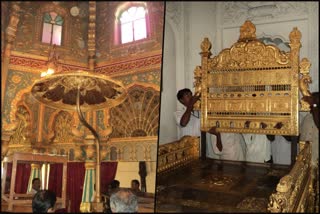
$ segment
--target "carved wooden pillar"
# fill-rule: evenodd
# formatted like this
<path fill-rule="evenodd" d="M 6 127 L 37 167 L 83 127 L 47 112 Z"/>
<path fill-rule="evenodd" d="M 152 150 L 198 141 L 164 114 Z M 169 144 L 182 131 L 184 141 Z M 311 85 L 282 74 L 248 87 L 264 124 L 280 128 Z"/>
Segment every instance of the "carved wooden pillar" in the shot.
<path fill-rule="evenodd" d="M 8 69 L 12 47 L 16 37 L 17 26 L 19 21 L 19 17 L 20 5 L 19 7 L 20 2 L 12 2 L 11 5 L 11 10 L 8 27 L 6 29 L 6 44 L 5 44 L 3 60 L 1 67 L 1 83 L 2 87 L 1 100 L 1 107 L 3 108 L 4 99 L 6 83 L 7 79 Z"/>
<path fill-rule="evenodd" d="M 94 1 L 89 1 L 89 20 L 88 39 L 88 53 L 89 57 L 88 62 L 89 69 L 92 71 L 94 71 L 95 63 L 95 53 L 96 49 L 95 46 L 96 46 L 95 42 L 96 30 L 95 32 L 96 22 L 96 2 Z"/>

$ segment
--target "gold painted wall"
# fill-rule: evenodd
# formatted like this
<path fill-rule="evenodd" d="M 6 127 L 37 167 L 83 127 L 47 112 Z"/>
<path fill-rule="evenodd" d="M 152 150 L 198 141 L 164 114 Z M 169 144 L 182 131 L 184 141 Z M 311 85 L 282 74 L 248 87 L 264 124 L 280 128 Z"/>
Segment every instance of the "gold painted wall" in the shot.
<path fill-rule="evenodd" d="M 5 69 L 5 77 L 2 81 L 2 89 L 4 93 L 2 97 L 2 146 L 7 148 L 10 142 L 17 142 L 24 137 L 23 133 L 14 134 L 18 129 L 18 124 L 24 124 L 25 119 L 31 129 L 27 135 L 32 145 L 23 148 L 31 152 L 33 148 L 40 152 L 54 152 L 59 153 L 72 151 L 72 160 L 84 160 L 92 148 L 84 147 L 84 142 L 90 142 L 85 136 L 91 133 L 80 124 L 75 112 L 67 112 L 50 108 L 38 103 L 29 93 L 34 80 L 40 78 L 40 72 L 47 70 L 47 64 L 48 56 L 51 46 L 41 42 L 42 26 L 42 13 L 54 10 L 65 19 L 62 35 L 62 46 L 56 47 L 62 72 L 81 69 L 88 71 L 89 67 L 88 35 L 89 27 L 89 2 L 75 1 L 62 2 L 58 1 L 39 2 L 24 1 L 19 3 L 19 19 L 16 29 L 16 35 L 10 49 L 7 69 Z M 116 137 L 117 139 L 142 136 L 152 145 L 156 145 L 157 124 L 159 109 L 159 102 L 162 50 L 162 41 L 164 6 L 162 2 L 145 2 L 150 22 L 150 33 L 147 39 L 123 45 L 114 45 L 114 30 L 115 14 L 128 4 L 127 2 L 96 2 L 95 62 L 93 72 L 102 73 L 122 82 L 127 88 L 129 95 L 136 93 L 152 95 L 152 103 L 145 99 L 138 99 L 133 103 L 134 97 L 128 97 L 125 107 L 131 111 L 139 112 L 136 106 L 144 106 L 150 109 L 150 115 L 137 114 L 136 127 L 143 121 L 152 127 L 152 131 L 132 130 L 131 136 L 120 132 L 119 123 L 113 123 L 109 121 L 122 121 L 130 124 L 130 118 L 123 119 L 123 115 L 111 113 L 124 107 L 119 106 L 114 109 L 108 109 L 87 113 L 85 117 L 101 136 L 102 144 L 106 143 L 111 130 L 109 126 L 111 123 L 115 132 L 111 134 L 111 138 Z M 8 17 L 7 20 L 1 18 L 2 26 L 2 53 L 6 45 L 6 31 L 10 20 L 13 2 L 1 2 L 1 11 L 2 17 Z M 21 118 L 17 117 L 18 106 L 27 108 L 27 113 Z M 70 9 L 76 5 L 79 9 L 79 16 L 71 16 Z M 12 151 L 22 149 L 17 144 L 10 146 Z M 143 139 L 133 139 L 132 142 L 140 143 Z M 2 60 L 6 59 L 2 54 Z M 145 151 L 149 151 L 146 146 Z"/>

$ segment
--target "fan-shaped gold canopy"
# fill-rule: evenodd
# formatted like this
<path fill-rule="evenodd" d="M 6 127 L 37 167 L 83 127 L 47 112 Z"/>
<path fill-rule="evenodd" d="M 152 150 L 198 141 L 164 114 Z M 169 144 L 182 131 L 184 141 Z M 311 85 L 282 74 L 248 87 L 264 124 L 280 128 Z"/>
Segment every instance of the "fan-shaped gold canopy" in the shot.
<path fill-rule="evenodd" d="M 78 89 L 80 87 L 80 105 L 82 111 L 92 110 L 96 110 L 113 107 L 123 102 L 126 98 L 126 91 L 122 83 L 114 80 L 104 75 L 79 70 L 65 73 L 58 73 L 46 76 L 36 81 L 33 85 L 31 91 L 33 96 L 40 102 L 54 108 L 66 110 L 76 110 L 76 101 Z"/>

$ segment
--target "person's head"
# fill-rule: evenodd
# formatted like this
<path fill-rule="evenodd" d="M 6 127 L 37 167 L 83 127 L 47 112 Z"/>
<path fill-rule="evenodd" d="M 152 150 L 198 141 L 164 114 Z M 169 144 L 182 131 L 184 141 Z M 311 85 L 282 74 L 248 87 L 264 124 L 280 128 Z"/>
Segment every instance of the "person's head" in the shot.
<path fill-rule="evenodd" d="M 188 104 L 192 96 L 192 93 L 190 89 L 186 88 L 179 90 L 177 94 L 177 98 L 179 101 L 179 102 L 185 106 Z"/>
<path fill-rule="evenodd" d="M 135 179 L 131 181 L 131 189 L 135 191 L 139 191 L 140 189 L 139 190 L 140 184 L 141 183 L 137 180 Z"/>
<path fill-rule="evenodd" d="M 33 213 L 40 213 L 53 212 L 55 211 L 56 195 L 54 192 L 47 190 L 39 190 L 34 196 L 32 202 L 32 207 Z"/>
<path fill-rule="evenodd" d="M 32 189 L 37 190 L 35 191 L 39 191 L 41 186 L 40 178 L 33 178 L 32 183 Z"/>
<path fill-rule="evenodd" d="M 127 189 L 119 189 L 119 190 L 113 193 L 110 198 L 110 207 L 112 212 L 115 213 L 121 212 L 122 213 L 133 213 L 138 211 L 138 198 L 131 190 Z"/>
<path fill-rule="evenodd" d="M 115 190 L 120 187 L 120 182 L 117 180 L 113 180 L 108 186 L 108 191 L 111 192 Z"/>

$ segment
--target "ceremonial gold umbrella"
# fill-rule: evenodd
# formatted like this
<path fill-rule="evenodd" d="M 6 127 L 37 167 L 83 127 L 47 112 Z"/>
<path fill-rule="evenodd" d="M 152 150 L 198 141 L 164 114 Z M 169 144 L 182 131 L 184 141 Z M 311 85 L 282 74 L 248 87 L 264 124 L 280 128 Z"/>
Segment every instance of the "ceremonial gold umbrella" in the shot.
<path fill-rule="evenodd" d="M 90 72 L 78 71 L 72 71 L 74 72 L 56 73 L 46 76 L 34 82 L 31 91 L 33 96 L 40 102 L 52 107 L 64 110 L 76 110 L 78 114 L 80 122 L 91 131 L 95 138 L 97 155 L 96 168 L 96 202 L 101 203 L 100 182 L 100 140 L 96 131 L 88 124 L 83 116 L 82 111 L 92 110 L 96 110 L 113 107 L 122 103 L 126 98 L 126 91 L 122 83 L 114 80 L 104 75 Z"/>

